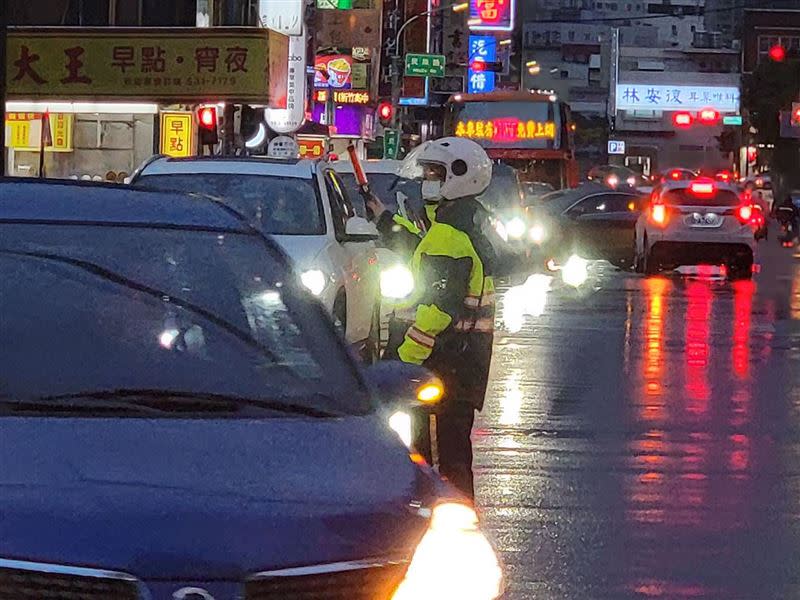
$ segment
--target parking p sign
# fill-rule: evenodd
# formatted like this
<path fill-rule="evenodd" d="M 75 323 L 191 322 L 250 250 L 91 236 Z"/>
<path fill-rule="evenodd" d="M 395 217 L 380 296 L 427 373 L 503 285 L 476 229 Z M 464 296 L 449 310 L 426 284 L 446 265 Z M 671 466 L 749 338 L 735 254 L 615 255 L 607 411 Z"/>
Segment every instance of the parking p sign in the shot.
<path fill-rule="evenodd" d="M 607 153 L 610 155 L 625 155 L 625 142 L 616 140 L 608 140 L 607 145 Z"/>

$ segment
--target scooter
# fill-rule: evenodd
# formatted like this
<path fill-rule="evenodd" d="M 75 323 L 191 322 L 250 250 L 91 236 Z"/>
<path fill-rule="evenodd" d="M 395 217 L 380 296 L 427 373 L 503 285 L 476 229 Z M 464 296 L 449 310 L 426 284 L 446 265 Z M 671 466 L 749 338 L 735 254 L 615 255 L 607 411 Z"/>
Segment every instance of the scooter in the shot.
<path fill-rule="evenodd" d="M 780 225 L 780 232 L 777 238 L 782 247 L 794 247 L 797 241 L 798 236 L 797 225 L 797 218 L 793 209 L 788 207 L 781 207 L 776 210 L 776 218 Z"/>

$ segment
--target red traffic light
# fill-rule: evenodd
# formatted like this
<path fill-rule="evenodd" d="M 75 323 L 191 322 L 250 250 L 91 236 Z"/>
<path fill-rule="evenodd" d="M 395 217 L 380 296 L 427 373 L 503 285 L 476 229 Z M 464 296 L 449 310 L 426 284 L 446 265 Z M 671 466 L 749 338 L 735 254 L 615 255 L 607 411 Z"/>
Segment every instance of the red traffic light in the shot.
<path fill-rule="evenodd" d="M 720 119 L 720 113 L 716 110 L 712 108 L 708 108 L 700 111 L 698 117 L 701 122 L 706 125 L 712 125 L 717 123 Z"/>
<path fill-rule="evenodd" d="M 385 124 L 392 120 L 394 113 L 394 107 L 391 102 L 385 101 L 379 104 L 377 109 L 378 115 L 380 120 Z"/>
<path fill-rule="evenodd" d="M 779 44 L 774 44 L 769 50 L 769 57 L 772 61 L 777 62 L 783 62 L 786 57 L 786 51 L 784 47 Z"/>
<path fill-rule="evenodd" d="M 201 127 L 208 129 L 216 128 L 217 124 L 217 112 L 216 107 L 210 106 L 206 106 L 199 109 L 198 114 L 198 121 Z"/>
<path fill-rule="evenodd" d="M 470 70 L 476 73 L 483 72 L 486 70 L 486 62 L 479 59 L 474 59 L 470 64 Z"/>
<path fill-rule="evenodd" d="M 673 114 L 673 122 L 676 127 L 688 127 L 692 125 L 693 119 L 691 113 L 685 112 L 677 112 Z"/>

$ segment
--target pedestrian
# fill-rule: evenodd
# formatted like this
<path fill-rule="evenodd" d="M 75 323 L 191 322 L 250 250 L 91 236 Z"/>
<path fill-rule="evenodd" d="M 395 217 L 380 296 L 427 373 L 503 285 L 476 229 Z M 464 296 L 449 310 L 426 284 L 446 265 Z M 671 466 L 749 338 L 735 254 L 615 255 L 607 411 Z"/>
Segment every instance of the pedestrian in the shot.
<path fill-rule="evenodd" d="M 425 143 L 412 157 L 423 170 L 422 196 L 433 209 L 431 227 L 416 247 L 410 265 L 416 284 L 413 305 L 413 320 L 397 348 L 387 347 L 387 354 L 395 354 L 404 362 L 422 365 L 436 373 L 445 382 L 445 397 L 436 411 L 436 434 L 440 474 L 469 497 L 474 496 L 471 435 L 475 412 L 483 407 L 492 353 L 495 306 L 493 272 L 496 255 L 486 228 L 490 227 L 489 214 L 476 198 L 485 191 L 491 181 L 492 165 L 485 151 L 472 140 L 451 137 Z"/>

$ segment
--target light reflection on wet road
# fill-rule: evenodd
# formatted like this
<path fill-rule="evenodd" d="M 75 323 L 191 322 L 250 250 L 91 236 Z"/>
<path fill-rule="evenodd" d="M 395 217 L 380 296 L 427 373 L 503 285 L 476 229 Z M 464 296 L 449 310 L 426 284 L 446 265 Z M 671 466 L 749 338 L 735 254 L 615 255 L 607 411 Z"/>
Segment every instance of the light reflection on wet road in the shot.
<path fill-rule="evenodd" d="M 581 295 L 550 282 L 544 302 L 539 292 L 532 311 L 524 318 L 500 314 L 506 330 L 498 332 L 486 408 L 478 419 L 474 433 L 478 503 L 487 526 L 501 550 L 508 574 L 508 599 L 694 598 L 745 599 L 800 598 L 800 260 L 770 244 L 762 253 L 762 270 L 753 282 L 730 283 L 703 269 L 692 277 L 671 276 L 647 278 L 600 267 L 590 292 Z"/>

